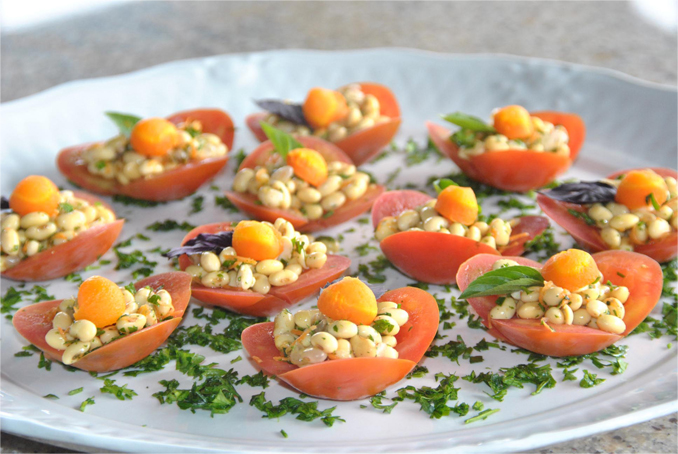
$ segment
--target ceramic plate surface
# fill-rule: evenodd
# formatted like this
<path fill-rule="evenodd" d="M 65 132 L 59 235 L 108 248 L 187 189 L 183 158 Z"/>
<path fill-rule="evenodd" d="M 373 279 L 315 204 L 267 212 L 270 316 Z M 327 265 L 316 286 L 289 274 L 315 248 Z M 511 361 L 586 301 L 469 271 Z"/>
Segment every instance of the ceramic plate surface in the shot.
<path fill-rule="evenodd" d="M 352 81 L 377 81 L 392 88 L 400 103 L 404 121 L 396 142 L 402 145 L 410 137 L 422 145 L 426 143 L 425 121 L 439 119 L 439 114 L 459 110 L 485 118 L 493 107 L 516 103 L 533 110 L 573 111 L 583 116 L 589 132 L 578 162 L 564 177 L 595 178 L 623 168 L 653 165 L 676 168 L 677 132 L 677 95 L 673 88 L 646 83 L 618 73 L 548 61 L 486 55 L 456 56 L 393 49 L 337 52 L 287 51 L 223 56 L 172 63 L 122 76 L 69 83 L 39 94 L 2 105 L 2 195 L 28 174 L 43 174 L 68 187 L 66 180 L 55 170 L 54 159 L 59 148 L 112 136 L 116 132 L 102 112 L 107 111 L 129 112 L 142 116 L 163 116 L 177 111 L 203 106 L 225 108 L 237 124 L 235 149 L 252 150 L 257 143 L 244 124 L 244 116 L 258 110 L 251 100 L 258 98 L 302 99 L 312 86 L 337 87 Z M 26 343 L 3 317 L 2 322 L 2 428 L 6 431 L 80 449 L 161 452 L 303 452 L 321 450 L 348 452 L 440 451 L 457 452 L 496 452 L 524 450 L 637 423 L 677 411 L 676 347 L 668 349 L 669 337 L 651 341 L 645 333 L 621 341 L 629 347 L 627 372 L 617 376 L 596 369 L 589 361 L 579 365 L 578 380 L 585 368 L 607 380 L 594 389 L 582 389 L 577 381 L 562 382 L 562 371 L 550 360 L 558 385 L 532 397 L 533 385 L 511 390 L 503 403 L 489 399 L 487 387 L 458 380 L 459 400 L 502 410 L 486 420 L 464 425 L 465 417 L 451 416 L 430 420 L 413 402 L 401 402 L 389 416 L 374 409 L 367 402 L 319 402 L 322 409 L 337 405 L 335 412 L 347 421 L 328 429 L 321 422 L 303 423 L 288 415 L 276 420 L 262 419 L 260 412 L 247 404 L 262 389 L 239 386 L 244 401 L 225 415 L 193 414 L 174 405 L 162 405 L 150 394 L 162 390 L 159 380 L 177 378 L 185 388 L 192 380 L 176 371 L 173 362 L 159 372 L 132 377 L 116 376 L 117 384 L 126 384 L 140 395 L 125 403 L 99 391 L 103 383 L 85 373 L 72 373 L 53 363 L 51 372 L 37 368 L 38 357 L 14 357 Z M 128 218 L 121 240 L 143 231 L 152 241 L 134 240 L 133 248 L 145 250 L 179 244 L 184 232 L 150 232 L 144 228 L 157 220 L 175 219 L 196 224 L 243 218 L 213 205 L 216 192 L 206 187 L 199 192 L 205 196 L 205 210 L 189 217 L 191 198 L 145 210 L 114 203 L 118 215 Z M 459 365 L 444 358 L 426 358 L 423 363 L 431 371 L 426 377 L 404 381 L 388 390 L 387 396 L 404 385 L 435 386 L 435 372 L 466 374 L 526 363 L 527 357 L 509 351 L 481 351 L 484 362 L 472 364 L 462 359 Z M 390 187 L 404 187 L 408 182 L 423 188 L 430 176 L 444 176 L 456 170 L 452 161 L 432 158 L 412 167 L 403 166 L 403 153 L 392 153 L 388 158 L 366 167 L 383 183 L 400 168 Z M 324 233 L 333 236 L 344 234 L 343 252 L 353 260 L 352 271 L 377 257 L 376 251 L 361 257 L 354 249 L 372 238 L 371 226 L 353 221 Z M 229 363 L 244 351 L 221 355 L 205 347 L 189 347 L 226 370 L 232 367 L 242 375 L 257 372 L 248 361 Z M 461 335 L 468 346 L 488 337 L 484 331 L 468 328 L 465 320 L 455 320 L 458 326 L 440 332 L 449 336 L 442 344 Z M 59 280 L 47 283 L 47 292 L 60 298 L 75 294 L 78 284 Z M 115 280 L 132 280 L 129 270 L 112 271 L 117 258 L 111 251 L 103 257 L 114 262 L 82 277 L 104 272 Z M 273 381 L 265 396 L 274 401 L 297 394 Z M 386 270 L 388 288 L 397 288 L 413 281 L 393 270 Z M 223 191 L 231 186 L 234 161 L 214 181 Z M 96 402 L 83 413 L 77 409 L 82 401 L 93 396 Z M 448 300 L 453 294 L 433 285 L 430 292 Z M 165 260 L 156 255 L 158 273 L 170 269 Z M 182 322 L 186 326 L 205 322 L 190 315 Z M 484 206 L 485 213 L 498 212 L 491 199 Z M 69 397 L 68 391 L 81 386 L 84 392 Z M 50 393 L 60 396 L 58 401 L 40 397 Z M 3 279 L 3 292 L 14 283 Z M 561 234 L 563 248 L 571 243 Z M 281 429 L 290 435 L 284 440 Z"/>

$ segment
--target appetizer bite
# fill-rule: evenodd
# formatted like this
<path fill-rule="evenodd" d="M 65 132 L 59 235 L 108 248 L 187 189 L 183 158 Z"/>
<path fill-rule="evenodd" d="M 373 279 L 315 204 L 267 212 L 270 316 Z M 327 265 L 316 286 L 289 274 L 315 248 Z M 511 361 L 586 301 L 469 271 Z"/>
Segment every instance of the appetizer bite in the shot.
<path fill-rule="evenodd" d="M 85 193 L 66 190 L 60 191 L 54 183 L 46 177 L 33 175 L 25 178 L 15 187 L 6 205 L 3 200 L 0 268 L 3 277 L 24 281 L 48 280 L 65 276 L 94 262 L 111 247 L 119 235 L 124 223 L 122 219 L 117 220 L 113 211 L 99 199 Z"/>
<path fill-rule="evenodd" d="M 359 279 L 347 277 L 324 289 L 318 298 L 318 310 L 303 310 L 293 314 L 288 309 L 277 315 L 274 322 L 252 325 L 242 332 L 243 346 L 257 366 L 267 374 L 273 375 L 303 393 L 318 397 L 339 400 L 354 400 L 376 394 L 405 377 L 422 357 L 436 335 L 439 323 L 439 311 L 435 299 L 423 290 L 407 287 L 389 291 L 377 299 L 371 289 Z"/>
<path fill-rule="evenodd" d="M 313 137 L 293 137 L 264 123 L 264 129 L 271 139 L 258 147 L 243 161 L 233 181 L 233 191 L 227 192 L 226 196 L 235 206 L 257 219 L 272 222 L 279 218 L 287 219 L 296 229 L 305 232 L 312 232 L 343 223 L 369 210 L 375 200 L 384 190 L 383 186 L 373 184 L 369 174 L 357 170 L 345 153 L 329 142 Z"/>
<path fill-rule="evenodd" d="M 190 299 L 190 276 L 182 272 L 171 272 L 149 277 L 134 284 L 122 287 L 101 276 L 94 276 L 82 282 L 79 288 L 77 298 L 36 303 L 22 308 L 13 316 L 13 323 L 18 332 L 31 343 L 43 351 L 46 358 L 87 371 L 106 372 L 127 367 L 148 356 L 164 342 L 179 324 Z"/>
<path fill-rule="evenodd" d="M 444 116 L 446 120 L 462 128 L 453 134 L 444 127 L 427 122 L 430 138 L 440 151 L 450 157 L 461 170 L 470 177 L 485 184 L 507 191 L 524 192 L 542 187 L 567 170 L 576 158 L 585 136 L 585 126 L 580 117 L 574 114 L 554 112 L 529 112 L 521 106 L 513 105 L 496 110 L 493 114 L 491 125 L 475 117 L 458 112 Z"/>
<path fill-rule="evenodd" d="M 548 219 L 540 216 L 522 216 L 508 222 L 496 217 L 488 223 L 478 219 L 479 209 L 475 194 L 471 188 L 457 186 L 452 180 L 439 180 L 434 183 L 439 193 L 436 200 L 420 192 L 408 190 L 386 192 L 375 201 L 372 212 L 372 219 L 376 237 L 384 254 L 395 267 L 405 274 L 419 281 L 436 284 L 455 284 L 458 267 L 465 261 L 476 254 L 519 255 L 524 252 L 524 244 L 545 230 L 549 224 Z"/>
<path fill-rule="evenodd" d="M 261 122 L 267 123 L 283 131 L 300 136 L 316 136 L 334 143 L 347 154 L 355 165 L 360 165 L 370 160 L 384 147 L 390 143 L 400 125 L 400 110 L 394 95 L 389 89 L 382 85 L 371 83 L 354 83 L 335 90 L 314 87 L 310 90 L 303 104 L 269 100 L 256 101 L 257 105 L 267 111 L 251 115 L 245 121 L 260 142 L 268 139 L 261 126 Z"/>
<path fill-rule="evenodd" d="M 183 198 L 196 191 L 200 186 L 213 177 L 224 167 L 228 159 L 227 154 L 233 144 L 234 128 L 231 118 L 224 111 L 213 109 L 200 109 L 175 114 L 167 119 L 159 118 L 142 119 L 134 116 L 112 113 L 106 113 L 119 127 L 121 134 L 104 142 L 90 143 L 67 148 L 60 152 L 57 159 L 58 168 L 72 182 L 90 191 L 106 195 L 118 194 L 149 201 L 168 201 Z"/>
<path fill-rule="evenodd" d="M 537 200 L 543 212 L 571 234 L 578 243 L 593 252 L 615 249 L 639 252 L 663 263 L 675 258 L 678 253 L 678 189 L 676 183 L 678 174 L 675 170 L 662 168 L 648 168 L 618 172 L 599 182 L 566 183 L 538 195 Z"/>
<path fill-rule="evenodd" d="M 182 243 L 182 247 L 171 250 L 166 256 L 171 257 L 179 256 L 179 266 L 193 277 L 192 294 L 198 300 L 244 314 L 258 316 L 269 316 L 314 294 L 324 285 L 342 275 L 350 265 L 350 258 L 328 254 L 326 245 L 297 232 L 289 222 L 281 218 L 272 223 L 253 221 L 241 221 L 237 224 L 220 223 L 201 226 L 188 233 Z"/>
<path fill-rule="evenodd" d="M 584 251 L 572 249 L 555 254 L 544 265 L 519 257 L 499 257 L 483 254 L 471 258 L 460 267 L 457 280 L 462 293 L 495 337 L 530 351 L 551 356 L 576 356 L 598 351 L 620 340 L 638 326 L 650 313 L 660 298 L 662 289 L 662 271 L 657 262 L 643 255 L 626 251 L 606 251 L 591 255 Z"/>

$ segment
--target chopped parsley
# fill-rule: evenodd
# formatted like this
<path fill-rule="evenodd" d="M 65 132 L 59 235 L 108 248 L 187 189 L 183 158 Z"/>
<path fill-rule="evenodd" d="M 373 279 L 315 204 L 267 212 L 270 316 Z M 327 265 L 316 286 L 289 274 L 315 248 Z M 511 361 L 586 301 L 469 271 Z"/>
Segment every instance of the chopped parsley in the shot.
<path fill-rule="evenodd" d="M 336 406 L 328 408 L 324 410 L 318 410 L 318 401 L 312 401 L 305 402 L 295 398 L 289 397 L 282 399 L 278 405 L 274 405 L 271 401 L 267 401 L 263 391 L 259 394 L 252 396 L 249 404 L 264 413 L 263 418 L 276 419 L 286 414 L 290 414 L 297 415 L 296 419 L 301 421 L 310 422 L 319 419 L 327 426 L 330 427 L 337 421 L 346 422 L 342 417 L 333 415 Z"/>
<path fill-rule="evenodd" d="M 179 389 L 179 383 L 176 379 L 168 380 L 160 380 L 160 384 L 166 389 L 153 394 L 161 404 L 169 404 L 176 403 L 181 410 L 190 410 L 193 414 L 198 410 L 209 411 L 211 416 L 228 413 L 233 406 L 242 401 L 242 397 L 238 393 L 234 386 L 238 374 L 232 369 L 220 375 L 210 375 L 200 382 L 194 382 L 190 389 Z"/>
<path fill-rule="evenodd" d="M 158 202 L 154 201 L 142 200 L 123 195 L 117 194 L 113 196 L 113 201 L 116 202 L 121 203 L 125 205 L 130 205 L 142 207 L 154 207 L 166 202 Z"/>
<path fill-rule="evenodd" d="M 216 194 L 214 200 L 215 206 L 220 207 L 228 212 L 232 212 L 235 213 L 239 211 L 239 209 L 225 196 L 216 196 Z"/>
<path fill-rule="evenodd" d="M 78 409 L 82 412 L 84 412 L 86 407 L 89 405 L 94 405 L 95 403 L 94 397 L 90 397 L 83 401 Z"/>
<path fill-rule="evenodd" d="M 561 245 L 555 241 L 553 228 L 549 226 L 544 231 L 525 243 L 525 249 L 526 253 L 536 253 L 536 260 L 541 261 L 546 259 L 554 255 L 561 250 Z"/>
<path fill-rule="evenodd" d="M 185 221 L 180 223 L 174 220 L 168 219 L 164 221 L 158 221 L 146 227 L 147 230 L 156 231 L 168 231 L 177 230 L 188 231 L 192 230 L 197 227 Z"/>
<path fill-rule="evenodd" d="M 597 378 L 597 375 L 590 372 L 586 370 L 583 370 L 584 375 L 580 382 L 580 387 L 585 388 L 590 388 L 598 385 L 604 382 L 606 380 L 601 378 Z"/>
<path fill-rule="evenodd" d="M 133 397 L 138 395 L 134 390 L 128 389 L 126 384 L 121 386 L 115 384 L 115 380 L 106 378 L 104 381 L 104 386 L 100 388 L 101 393 L 106 393 L 114 395 L 117 399 L 121 400 L 132 399 Z"/>
<path fill-rule="evenodd" d="M 596 224 L 595 220 L 592 219 L 587 213 L 578 211 L 573 209 L 567 209 L 568 213 L 573 216 L 582 220 L 588 225 L 591 226 L 595 226 Z"/>
<path fill-rule="evenodd" d="M 68 392 L 68 395 L 71 396 L 81 393 L 84 389 L 84 387 L 79 387 L 81 388 L 74 389 Z"/>
<path fill-rule="evenodd" d="M 194 197 L 191 202 L 191 209 L 188 215 L 192 214 L 197 213 L 203 210 L 203 208 L 204 196 L 200 195 Z"/>

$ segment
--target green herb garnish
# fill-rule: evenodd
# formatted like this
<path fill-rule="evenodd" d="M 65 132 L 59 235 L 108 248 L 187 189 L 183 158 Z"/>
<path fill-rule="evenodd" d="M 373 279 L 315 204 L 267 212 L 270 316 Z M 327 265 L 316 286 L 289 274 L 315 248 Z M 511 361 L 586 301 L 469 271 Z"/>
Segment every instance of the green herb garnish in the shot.
<path fill-rule="evenodd" d="M 260 124 L 264 133 L 273 145 L 276 152 L 281 156 L 283 160 L 286 160 L 288 153 L 292 150 L 300 148 L 303 148 L 303 145 L 290 135 L 274 127 L 267 123 L 262 121 Z"/>
<path fill-rule="evenodd" d="M 472 297 L 499 295 L 506 295 L 524 288 L 534 286 L 543 286 L 544 280 L 540 272 L 533 268 L 526 266 L 511 266 L 487 272 L 473 281 L 459 297 L 465 299 Z"/>
<path fill-rule="evenodd" d="M 115 124 L 119 130 L 120 134 L 121 134 L 129 138 L 133 127 L 143 118 L 128 114 L 118 113 L 109 111 L 105 113 Z"/>
<path fill-rule="evenodd" d="M 496 129 L 479 118 L 460 112 L 454 112 L 454 113 L 443 115 L 442 118 L 447 121 L 461 127 L 461 128 L 477 132 L 482 132 L 495 133 Z"/>

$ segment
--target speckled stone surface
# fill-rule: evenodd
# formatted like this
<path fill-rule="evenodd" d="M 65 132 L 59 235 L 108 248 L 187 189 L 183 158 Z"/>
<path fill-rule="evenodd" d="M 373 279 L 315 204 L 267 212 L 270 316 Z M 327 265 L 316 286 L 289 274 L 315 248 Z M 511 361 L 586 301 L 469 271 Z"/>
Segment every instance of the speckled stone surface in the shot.
<path fill-rule="evenodd" d="M 620 2 L 486 2 L 426 3 L 404 2 L 305 2 L 301 3 L 235 2 L 143 2 L 123 5 L 1 36 L 0 100 L 4 102 L 22 97 L 71 80 L 120 74 L 173 60 L 229 53 L 285 48 L 346 49 L 369 47 L 398 46 L 454 53 L 503 53 L 555 59 L 615 69 L 653 82 L 676 85 L 678 61 L 676 35 L 659 30 L 638 15 L 631 4 Z M 535 453 L 678 453 L 677 418 L 675 414 L 644 423 L 587 438 L 571 441 L 528 452 Z M 0 452 L 23 453 L 47 452 L 60 453 L 71 451 L 3 433 Z"/>

